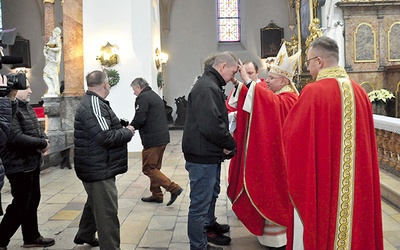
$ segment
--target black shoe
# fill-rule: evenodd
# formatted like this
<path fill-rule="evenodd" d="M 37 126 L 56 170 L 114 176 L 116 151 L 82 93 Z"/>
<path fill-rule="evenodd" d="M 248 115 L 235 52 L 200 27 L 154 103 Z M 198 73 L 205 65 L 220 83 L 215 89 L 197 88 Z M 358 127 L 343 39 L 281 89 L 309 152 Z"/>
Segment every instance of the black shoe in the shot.
<path fill-rule="evenodd" d="M 179 190 L 174 193 L 171 193 L 171 198 L 169 202 L 168 201 L 167 206 L 169 206 L 174 203 L 178 196 L 182 193 L 183 189 L 181 187 Z"/>
<path fill-rule="evenodd" d="M 286 244 L 285 246 L 279 247 L 268 247 L 267 245 L 267 250 L 286 250 Z"/>
<path fill-rule="evenodd" d="M 140 199 L 144 202 L 152 202 L 159 203 L 163 203 L 163 199 L 162 198 L 160 199 L 155 198 L 152 196 L 148 196 L 150 197 L 143 197 Z"/>
<path fill-rule="evenodd" d="M 90 246 L 95 247 L 99 246 L 99 242 L 97 238 L 92 239 L 94 240 L 89 241 L 85 241 L 79 238 L 75 237 L 74 242 L 76 244 L 82 245 L 86 243 L 87 244 L 92 245 Z"/>
<path fill-rule="evenodd" d="M 0 250 L 7 250 L 7 247 L 0 247 Z"/>
<path fill-rule="evenodd" d="M 219 224 L 216 220 L 213 225 L 207 226 L 207 232 L 212 232 L 218 234 L 224 234 L 229 232 L 230 230 L 230 226 L 226 224 Z"/>
<path fill-rule="evenodd" d="M 223 248 L 221 247 L 216 247 L 209 245 L 207 245 L 207 250 L 223 250 Z"/>
<path fill-rule="evenodd" d="M 55 244 L 55 242 L 53 238 L 45 238 L 41 236 L 35 240 L 31 242 L 23 242 L 25 243 L 21 246 L 25 248 L 36 247 L 46 247 L 51 246 Z"/>
<path fill-rule="evenodd" d="M 222 234 L 211 233 L 207 233 L 207 241 L 213 243 L 217 245 L 229 245 L 230 241 L 231 243 L 231 238 Z"/>

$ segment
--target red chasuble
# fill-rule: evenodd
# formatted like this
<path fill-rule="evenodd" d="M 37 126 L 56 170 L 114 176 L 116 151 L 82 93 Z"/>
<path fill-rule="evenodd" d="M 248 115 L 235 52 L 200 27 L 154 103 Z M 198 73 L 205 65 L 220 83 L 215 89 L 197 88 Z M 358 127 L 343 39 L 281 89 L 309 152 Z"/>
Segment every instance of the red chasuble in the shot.
<path fill-rule="evenodd" d="M 289 190 L 292 201 L 300 217 L 304 231 L 303 239 L 304 249 L 308 250 L 323 249 L 331 249 L 378 250 L 383 249 L 383 241 L 379 169 L 374 127 L 370 102 L 364 90 L 356 83 L 348 80 L 346 72 L 340 66 L 321 70 L 318 76 L 319 81 L 306 85 L 301 92 L 299 99 L 288 115 L 283 128 L 283 139 L 286 153 Z M 293 246 L 287 245 L 289 250 Z"/>
<path fill-rule="evenodd" d="M 242 95 L 243 87 L 240 96 L 238 104 L 237 125 L 235 136 L 238 151 L 234 158 L 230 161 L 228 195 L 232 203 L 232 208 L 236 215 L 251 233 L 261 236 L 264 232 L 265 220 L 268 220 L 280 226 L 286 227 L 290 220 L 289 216 L 292 209 L 288 195 L 286 169 L 283 154 L 283 147 L 281 139 L 281 129 L 285 115 L 297 99 L 297 94 L 290 92 L 285 92 L 278 95 L 258 84 L 249 88 L 246 98 L 246 102 L 251 101 L 251 107 L 250 114 L 243 110 L 244 99 L 245 95 Z"/>
<path fill-rule="evenodd" d="M 229 101 L 233 94 L 234 92 L 235 94 L 236 89 L 234 88 L 230 93 L 226 101 L 226 105 L 228 112 L 228 113 L 233 112 L 237 110 L 237 107 L 232 107 L 234 106 L 229 105 Z M 266 89 L 268 89 L 268 85 L 267 84 L 263 78 L 259 78 L 256 83 L 265 88 Z"/>

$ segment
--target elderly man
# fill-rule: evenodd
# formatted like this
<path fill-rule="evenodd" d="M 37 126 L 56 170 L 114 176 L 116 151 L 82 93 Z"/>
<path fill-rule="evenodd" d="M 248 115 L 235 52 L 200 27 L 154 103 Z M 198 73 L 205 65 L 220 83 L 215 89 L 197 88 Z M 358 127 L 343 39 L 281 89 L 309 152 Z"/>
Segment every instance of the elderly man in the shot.
<path fill-rule="evenodd" d="M 339 55 L 338 46 L 333 39 L 326 37 L 321 37 L 314 40 L 308 52 L 306 63 L 311 75 L 316 81 L 308 84 L 303 88 L 298 101 L 288 115 L 283 130 L 283 140 L 285 148 L 290 196 L 295 207 L 294 232 L 294 249 L 339 249 L 345 246 L 349 249 L 383 249 L 382 219 L 380 190 L 379 169 L 371 104 L 366 93 L 357 83 L 350 79 L 345 70 L 338 66 Z"/>
<path fill-rule="evenodd" d="M 231 105 L 237 105 L 237 128 L 235 132 L 238 154 L 230 161 L 228 195 L 231 200 L 233 210 L 250 232 L 258 236 L 260 243 L 272 249 L 277 248 L 284 248 L 286 244 L 286 228 L 289 222 L 288 218 L 291 206 L 287 192 L 286 165 L 281 141 L 282 127 L 287 114 L 298 98 L 297 91 L 292 82 L 294 71 L 297 67 L 300 52 L 290 57 L 287 56 L 286 48 L 283 44 L 278 54 L 275 63 L 271 68 L 267 79 L 268 89 L 254 82 L 248 75 L 244 66 L 240 65 L 240 75 L 249 89 L 245 85 L 240 83 L 237 87 L 237 93 L 231 100 Z"/>
<path fill-rule="evenodd" d="M 190 202 L 188 218 L 188 233 L 191 250 L 221 249 L 207 244 L 207 238 L 205 225 L 205 221 L 213 225 L 215 221 L 215 204 L 220 191 L 219 177 L 221 169 L 221 162 L 235 152 L 235 142 L 228 130 L 228 122 L 227 111 L 225 105 L 225 100 L 222 88 L 227 82 L 231 81 L 238 69 L 238 59 L 230 52 L 222 52 L 216 56 L 213 66 L 206 69 L 203 75 L 197 80 L 190 93 L 188 99 L 187 114 L 185 126 L 183 134 L 182 147 L 186 162 L 185 167 L 189 173 L 190 185 Z"/>
<path fill-rule="evenodd" d="M 85 205 L 79 225 L 79 229 L 73 241 L 77 244 L 82 244 L 87 243 L 94 247 L 99 245 L 101 249 L 109 250 L 107 249 L 120 250 L 120 226 L 118 216 L 118 191 L 116 185 L 116 175 L 127 172 L 128 166 L 127 144 L 131 139 L 134 133 L 134 128 L 130 125 L 124 127 L 120 124 L 120 120 L 115 114 L 111 108 L 109 102 L 105 100 L 110 91 L 110 86 L 107 75 L 101 71 L 93 71 L 86 76 L 86 80 L 88 88 L 85 96 L 83 96 L 76 112 L 74 127 L 74 158 L 75 170 L 78 177 L 82 182 L 88 197 Z M 95 238 L 96 231 L 99 238 Z"/>
<path fill-rule="evenodd" d="M 150 180 L 150 190 L 152 195 L 148 197 L 143 197 L 140 199 L 144 202 L 148 202 L 163 203 L 163 193 L 160 187 L 163 187 L 166 191 L 171 193 L 171 197 L 166 206 L 171 206 L 183 190 L 177 183 L 173 182 L 163 173 L 161 171 L 163 155 L 167 144 L 170 142 L 170 138 L 168 124 L 166 116 L 164 103 L 158 94 L 153 91 L 146 80 L 140 77 L 134 79 L 131 84 L 132 90 L 137 97 L 135 103 L 135 115 L 130 124 L 137 130 L 138 130 L 141 138 L 143 147 L 142 154 L 142 171 Z"/>

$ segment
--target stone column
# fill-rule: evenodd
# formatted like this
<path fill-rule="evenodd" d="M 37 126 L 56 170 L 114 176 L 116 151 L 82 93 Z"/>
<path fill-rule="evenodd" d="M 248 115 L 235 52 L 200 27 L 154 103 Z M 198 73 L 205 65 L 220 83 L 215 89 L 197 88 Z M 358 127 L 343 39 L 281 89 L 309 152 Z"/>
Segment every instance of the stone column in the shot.
<path fill-rule="evenodd" d="M 84 82 L 83 39 L 83 28 L 82 5 L 82 0 L 69 0 L 63 2 L 63 33 L 64 55 L 64 88 L 63 96 L 82 96 L 84 93 Z"/>
<path fill-rule="evenodd" d="M 83 49 L 83 28 L 82 5 L 82 0 L 69 0 L 67 1 L 63 1 L 63 25 L 64 71 L 64 89 L 61 107 L 61 119 L 63 130 L 66 136 L 66 140 L 69 144 L 73 142 L 73 126 L 76 108 L 79 103 L 81 96 L 85 94 L 84 85 L 84 72 Z"/>
<path fill-rule="evenodd" d="M 55 23 L 54 12 L 54 0 L 45 0 L 43 1 L 44 5 L 44 38 L 47 39 L 52 35 L 52 32 L 55 27 L 54 21 Z"/>
<path fill-rule="evenodd" d="M 47 115 L 47 135 L 49 138 L 50 144 L 53 145 L 64 144 L 66 141 L 65 135 L 62 129 L 61 121 L 60 112 L 61 97 L 43 97 L 45 114 Z"/>

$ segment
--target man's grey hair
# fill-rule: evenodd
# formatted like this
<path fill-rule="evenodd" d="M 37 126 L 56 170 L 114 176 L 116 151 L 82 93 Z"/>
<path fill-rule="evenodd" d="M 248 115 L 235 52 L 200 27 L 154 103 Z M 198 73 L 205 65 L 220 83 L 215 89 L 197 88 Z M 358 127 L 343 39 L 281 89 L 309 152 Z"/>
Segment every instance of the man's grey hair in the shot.
<path fill-rule="evenodd" d="M 310 47 L 314 50 L 318 51 L 317 54 L 320 53 L 318 56 L 328 59 L 334 59 L 337 63 L 339 60 L 339 49 L 337 44 L 336 41 L 328 37 L 324 36 L 322 37 L 317 38 L 312 42 Z"/>
<path fill-rule="evenodd" d="M 207 59 L 204 62 L 204 71 L 208 68 L 213 66 L 213 65 L 215 61 L 215 59 L 219 53 L 217 52 L 215 53 L 211 53 L 213 54 L 208 55 Z"/>
<path fill-rule="evenodd" d="M 217 55 L 214 62 L 213 67 L 216 67 L 224 63 L 225 63 L 229 66 L 227 67 L 232 67 L 236 66 L 238 62 L 238 59 L 232 52 L 228 51 L 224 51 L 226 52 L 222 52 Z"/>
<path fill-rule="evenodd" d="M 140 77 L 136 78 L 132 81 L 132 82 L 130 86 L 132 87 L 134 86 L 138 86 L 142 89 L 150 85 L 149 84 L 145 79 L 144 79 Z"/>
<path fill-rule="evenodd" d="M 104 83 L 108 82 L 108 77 L 106 73 L 102 71 L 96 70 L 91 72 L 86 76 L 86 78 L 87 86 L 90 87 L 98 86 Z"/>

